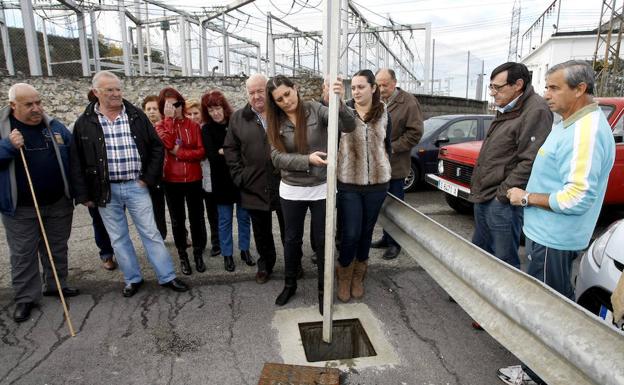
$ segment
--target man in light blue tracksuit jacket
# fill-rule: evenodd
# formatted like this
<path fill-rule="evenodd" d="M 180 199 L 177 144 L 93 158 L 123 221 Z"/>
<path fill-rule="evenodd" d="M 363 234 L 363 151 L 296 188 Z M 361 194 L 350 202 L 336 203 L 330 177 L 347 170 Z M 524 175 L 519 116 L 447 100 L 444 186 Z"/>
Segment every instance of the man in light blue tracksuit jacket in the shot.
<path fill-rule="evenodd" d="M 615 159 L 615 143 L 611 128 L 599 106 L 593 101 L 594 72 L 586 62 L 569 61 L 554 66 L 547 72 L 544 98 L 552 111 L 561 115 L 562 121 L 556 124 L 536 156 L 526 190 L 515 188 L 509 189 L 507 195 L 512 205 L 524 206 L 524 228 L 527 256 L 530 260 L 527 272 L 568 298 L 573 299 L 574 291 L 571 282 L 572 262 L 588 245 L 599 215 L 605 194 L 608 178 Z M 520 371 L 512 371 L 511 367 L 499 370 L 499 378 L 508 383 L 531 384 L 527 381 L 508 382 L 500 375 L 514 376 L 529 375 L 535 382 L 543 383 L 525 367 Z"/>

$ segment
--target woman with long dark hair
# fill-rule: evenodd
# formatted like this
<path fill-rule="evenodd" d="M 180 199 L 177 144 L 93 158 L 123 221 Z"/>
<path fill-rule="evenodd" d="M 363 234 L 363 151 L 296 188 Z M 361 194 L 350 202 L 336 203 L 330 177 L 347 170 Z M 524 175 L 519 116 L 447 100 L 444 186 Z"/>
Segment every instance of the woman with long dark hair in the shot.
<path fill-rule="evenodd" d="M 203 95 L 201 101 L 201 107 L 205 122 L 202 128 L 202 136 L 207 157 L 210 163 L 212 200 L 216 203 L 218 214 L 218 223 L 220 247 L 221 252 L 224 257 L 224 264 L 225 270 L 230 272 L 234 271 L 232 226 L 234 205 L 236 205 L 236 215 L 238 227 L 238 245 L 242 260 L 249 266 L 255 266 L 254 259 L 249 251 L 250 245 L 250 218 L 248 213 L 240 204 L 240 193 L 238 188 L 234 183 L 230 175 L 229 170 L 224 158 L 223 145 L 228 128 L 229 119 L 233 111 L 223 93 L 217 90 L 212 90 Z"/>
<path fill-rule="evenodd" d="M 192 272 L 187 252 L 187 243 L 185 226 L 186 218 L 186 207 L 188 209 L 193 252 L 196 270 L 203 273 L 206 269 L 203 259 L 203 252 L 206 246 L 207 240 L 202 197 L 202 172 L 200 164 L 205 155 L 201 134 L 201 130 L 198 124 L 185 116 L 185 99 L 175 88 L 167 87 L 160 91 L 158 105 L 163 119 L 156 124 L 155 128 L 164 145 L 165 151 L 164 176 L 164 183 L 165 193 L 171 219 L 174 241 L 180 260 L 182 273 L 189 276 Z"/>
<path fill-rule="evenodd" d="M 279 189 L 280 201 L 285 223 L 284 251 L 285 265 L 285 287 L 274 302 L 280 306 L 285 305 L 297 290 L 297 274 L 301 265 L 304 225 L 307 209 L 311 212 L 311 225 L 314 236 L 317 255 L 319 311 L 323 313 L 323 298 L 324 246 L 326 183 L 326 165 L 328 108 L 315 101 L 302 101 L 297 86 L 287 77 L 278 75 L 268 81 L 266 90 L 267 100 L 267 135 L 272 147 L 271 155 L 274 166 L 281 171 L 281 180 Z M 339 129 L 344 132 L 354 131 L 355 123 L 353 113 L 341 102 L 339 117 Z M 333 84 L 333 92 L 343 95 L 344 88 L 340 80 Z"/>
<path fill-rule="evenodd" d="M 358 299 L 364 295 L 364 282 L 373 230 L 380 210 L 386 194 L 391 176 L 390 158 L 391 152 L 391 127 L 389 115 L 384 104 L 380 98 L 380 93 L 373 72 L 369 70 L 362 70 L 353 75 L 351 85 L 353 99 L 346 103 L 356 111 L 356 129 L 348 135 L 342 135 L 339 142 L 337 169 L 337 198 L 338 214 L 341 227 L 340 252 L 336 268 L 338 279 L 338 298 L 345 303 L 352 297 Z"/>

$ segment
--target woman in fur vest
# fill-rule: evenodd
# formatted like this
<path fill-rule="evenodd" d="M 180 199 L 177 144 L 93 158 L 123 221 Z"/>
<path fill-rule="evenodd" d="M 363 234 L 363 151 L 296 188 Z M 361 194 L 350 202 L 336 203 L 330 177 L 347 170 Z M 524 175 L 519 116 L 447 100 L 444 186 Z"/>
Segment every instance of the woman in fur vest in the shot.
<path fill-rule="evenodd" d="M 391 150 L 391 123 L 385 104 L 381 102 L 380 95 L 373 72 L 369 70 L 361 70 L 352 76 L 351 88 L 353 99 L 346 103 L 356 111 L 356 130 L 348 135 L 342 134 L 339 143 L 337 169 L 338 191 L 337 196 L 338 218 L 341 223 L 341 235 L 340 252 L 336 269 L 338 280 L 338 298 L 343 302 L 349 301 L 351 297 L 358 299 L 364 295 L 364 281 L 372 236 L 376 221 L 387 191 L 391 174 L 390 160 Z"/>
<path fill-rule="evenodd" d="M 307 209 L 311 211 L 311 227 L 314 234 L 317 252 L 319 312 L 323 314 L 324 237 L 326 200 L 326 165 L 328 108 L 315 101 L 302 101 L 296 85 L 287 77 L 278 75 L 268 81 L 266 90 L 267 100 L 267 135 L 272 146 L 271 157 L 275 168 L 280 170 L 281 180 L 279 189 L 280 201 L 285 223 L 284 249 L 285 267 L 285 287 L 274 302 L 279 306 L 284 306 L 295 293 L 297 288 L 297 274 L 301 265 L 304 225 Z M 339 113 L 339 128 L 343 133 L 355 130 L 355 118 L 352 111 L 341 102 Z M 333 84 L 333 92 L 343 95 L 345 90 L 340 80 Z"/>

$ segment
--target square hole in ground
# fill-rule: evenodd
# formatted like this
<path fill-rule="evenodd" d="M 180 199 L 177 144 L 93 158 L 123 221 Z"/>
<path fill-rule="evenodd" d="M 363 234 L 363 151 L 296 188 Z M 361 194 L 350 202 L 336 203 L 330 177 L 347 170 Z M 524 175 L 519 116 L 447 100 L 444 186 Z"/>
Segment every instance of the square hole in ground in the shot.
<path fill-rule="evenodd" d="M 332 342 L 328 344 L 324 342 L 322 338 L 323 330 L 323 322 L 308 322 L 299 324 L 299 329 L 306 357 L 309 362 L 313 362 L 339 360 L 375 356 L 376 352 L 366 332 L 358 319 L 334 320 L 332 327 Z"/>

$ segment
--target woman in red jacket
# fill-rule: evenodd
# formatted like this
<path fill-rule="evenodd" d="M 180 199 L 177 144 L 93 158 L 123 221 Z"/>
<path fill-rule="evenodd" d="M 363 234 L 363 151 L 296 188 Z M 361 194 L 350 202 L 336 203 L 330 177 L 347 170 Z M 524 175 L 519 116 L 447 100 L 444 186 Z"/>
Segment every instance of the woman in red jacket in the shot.
<path fill-rule="evenodd" d="M 180 260 L 182 273 L 187 275 L 191 274 L 191 266 L 188 258 L 185 226 L 186 218 L 186 207 L 188 207 L 190 227 L 195 264 L 197 272 L 204 272 L 206 268 L 203 259 L 203 252 L 206 246 L 207 238 L 202 199 L 202 174 L 200 162 L 204 159 L 205 153 L 202 141 L 200 125 L 185 116 L 185 101 L 182 95 L 175 89 L 168 87 L 160 91 L 158 105 L 163 119 L 156 124 L 156 130 L 165 147 L 164 178 L 165 193 L 171 219 L 174 240 Z"/>

